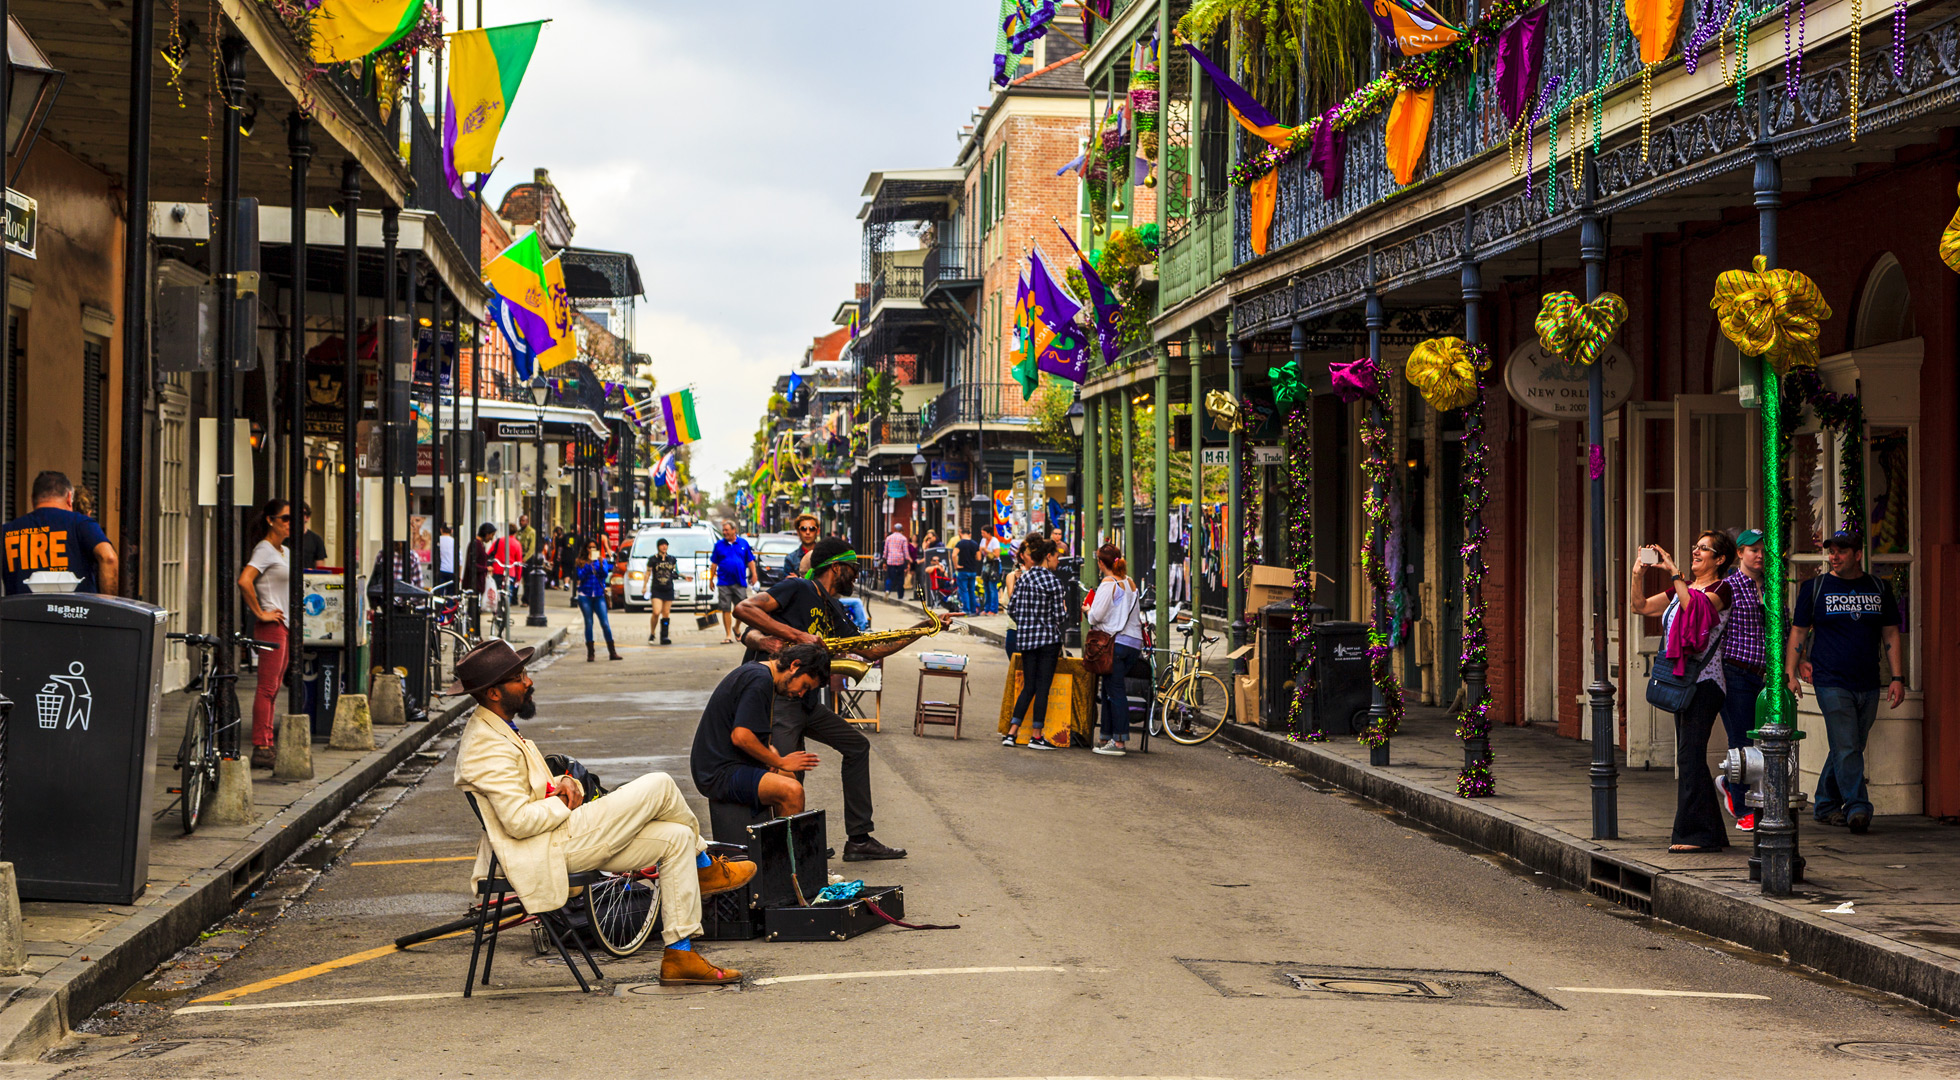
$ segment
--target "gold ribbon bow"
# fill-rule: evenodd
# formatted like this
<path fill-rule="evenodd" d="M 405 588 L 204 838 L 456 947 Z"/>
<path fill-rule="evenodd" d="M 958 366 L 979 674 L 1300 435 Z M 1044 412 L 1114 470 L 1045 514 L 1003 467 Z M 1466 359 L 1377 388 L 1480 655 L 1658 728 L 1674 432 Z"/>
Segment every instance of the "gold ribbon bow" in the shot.
<path fill-rule="evenodd" d="M 1483 359 L 1461 338 L 1450 336 L 1426 340 L 1415 347 L 1406 363 L 1405 375 L 1431 407 L 1440 413 L 1472 405 L 1477 399 L 1479 368 L 1488 368 L 1488 359 Z"/>
<path fill-rule="evenodd" d="M 1943 262 L 1955 271 L 1960 273 L 1960 211 L 1957 211 L 1942 233 L 1937 251 Z"/>
<path fill-rule="evenodd" d="M 1237 402 L 1228 392 L 1220 390 L 1214 390 L 1207 393 L 1205 399 L 1205 407 L 1214 424 L 1221 429 L 1228 432 L 1235 432 L 1243 430 L 1244 418 Z"/>
<path fill-rule="evenodd" d="M 1602 292 L 1596 300 L 1582 304 L 1571 292 L 1556 292 L 1544 297 L 1535 325 L 1541 344 L 1570 363 L 1590 365 L 1594 362 L 1628 316 L 1628 308 L 1624 299 L 1615 293 Z"/>
<path fill-rule="evenodd" d="M 1832 311 L 1814 282 L 1799 271 L 1766 269 L 1766 259 L 1756 256 L 1753 271 L 1728 271 L 1719 275 L 1710 307 L 1716 311 L 1722 332 L 1746 355 L 1763 357 L 1779 375 L 1796 369 L 1815 367 L 1819 357 L 1818 339 L 1822 321 L 1831 317 Z"/>

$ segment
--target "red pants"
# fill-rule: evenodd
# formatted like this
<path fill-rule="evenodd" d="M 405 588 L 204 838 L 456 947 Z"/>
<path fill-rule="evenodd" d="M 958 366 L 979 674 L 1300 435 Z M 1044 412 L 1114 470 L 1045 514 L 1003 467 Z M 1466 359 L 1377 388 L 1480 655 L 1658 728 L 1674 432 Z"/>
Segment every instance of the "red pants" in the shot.
<path fill-rule="evenodd" d="M 277 622 L 260 622 L 254 627 L 254 640 L 278 645 L 275 651 L 258 653 L 258 683 L 252 710 L 253 717 L 252 740 L 254 747 L 271 747 L 274 743 L 276 698 L 282 690 L 289 656 L 287 626 Z"/>

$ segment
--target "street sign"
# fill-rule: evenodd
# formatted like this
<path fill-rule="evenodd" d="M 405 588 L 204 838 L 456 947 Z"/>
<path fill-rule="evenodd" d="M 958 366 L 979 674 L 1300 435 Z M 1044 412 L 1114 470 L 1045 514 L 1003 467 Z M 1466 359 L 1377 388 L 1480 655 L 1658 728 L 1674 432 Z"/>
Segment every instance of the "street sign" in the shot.
<path fill-rule="evenodd" d="M 1203 466 L 1208 467 L 1230 465 L 1229 447 L 1207 447 L 1201 449 L 1201 461 Z"/>
<path fill-rule="evenodd" d="M 1274 466 L 1284 464 L 1285 456 L 1282 447 L 1274 445 L 1250 447 L 1254 457 L 1254 464 L 1262 466 Z"/>
<path fill-rule="evenodd" d="M 929 486 L 921 487 L 920 498 L 945 498 L 948 494 L 948 488 L 944 486 Z"/>
<path fill-rule="evenodd" d="M 1244 450 L 1251 455 L 1253 464 L 1262 466 L 1284 465 L 1285 457 L 1283 447 L 1275 445 L 1264 446 L 1248 446 Z M 1208 447 L 1201 450 L 1201 460 L 1203 465 L 1207 467 L 1230 465 L 1229 447 Z"/>
<path fill-rule="evenodd" d="M 1045 482 L 1045 461 L 1040 459 L 1033 459 L 1030 464 L 1031 485 L 1036 488 L 1040 488 Z"/>
<path fill-rule="evenodd" d="M 540 426 L 537 422 L 506 422 L 500 421 L 497 425 L 497 438 L 509 440 L 534 439 L 539 438 Z"/>
<path fill-rule="evenodd" d="M 8 251 L 31 259 L 36 258 L 35 250 L 38 236 L 38 201 L 9 188 L 6 192 L 4 223 L 5 244 Z"/>

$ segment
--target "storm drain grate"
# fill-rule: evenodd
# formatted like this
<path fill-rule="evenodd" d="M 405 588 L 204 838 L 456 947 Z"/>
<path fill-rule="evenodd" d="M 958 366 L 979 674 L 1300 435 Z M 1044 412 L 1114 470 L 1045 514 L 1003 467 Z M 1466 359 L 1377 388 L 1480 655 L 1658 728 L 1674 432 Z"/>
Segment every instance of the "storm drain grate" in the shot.
<path fill-rule="evenodd" d="M 1419 1001 L 1437 1004 L 1556 1010 L 1560 1007 L 1535 992 L 1497 972 L 1345 966 L 1304 963 L 1207 960 L 1179 958 L 1180 963 L 1225 997 L 1249 997 Z"/>
<path fill-rule="evenodd" d="M 1653 915 L 1653 875 L 1645 871 L 1594 855 L 1591 861 L 1587 890 L 1592 894 L 1645 915 Z"/>

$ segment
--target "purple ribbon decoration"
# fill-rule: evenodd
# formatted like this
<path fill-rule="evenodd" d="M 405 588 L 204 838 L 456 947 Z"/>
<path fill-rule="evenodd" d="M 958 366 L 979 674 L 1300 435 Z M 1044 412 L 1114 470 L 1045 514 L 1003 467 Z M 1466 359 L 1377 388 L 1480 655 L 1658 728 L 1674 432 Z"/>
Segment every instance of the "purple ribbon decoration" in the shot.
<path fill-rule="evenodd" d="M 1588 450 L 1589 478 L 1593 480 L 1599 480 L 1604 477 L 1605 467 L 1603 448 L 1598 444 L 1589 444 Z"/>
<path fill-rule="evenodd" d="M 1528 105 L 1542 65 L 1543 49 L 1543 29 L 1548 16 L 1548 7 L 1541 6 L 1511 22 L 1498 36 L 1493 76 L 1499 103 L 1508 127 L 1516 124 Z"/>
<path fill-rule="evenodd" d="M 1321 176 L 1324 200 L 1333 200 L 1338 196 L 1342 185 L 1347 147 L 1347 137 L 1344 131 L 1335 129 L 1334 121 L 1337 108 L 1330 108 L 1320 119 L 1311 142 L 1309 167 Z"/>
<path fill-rule="evenodd" d="M 1379 372 L 1370 358 L 1365 357 L 1355 361 L 1346 363 L 1331 363 L 1329 367 L 1333 391 L 1343 402 L 1350 403 L 1364 399 L 1376 399 L 1379 395 Z"/>

